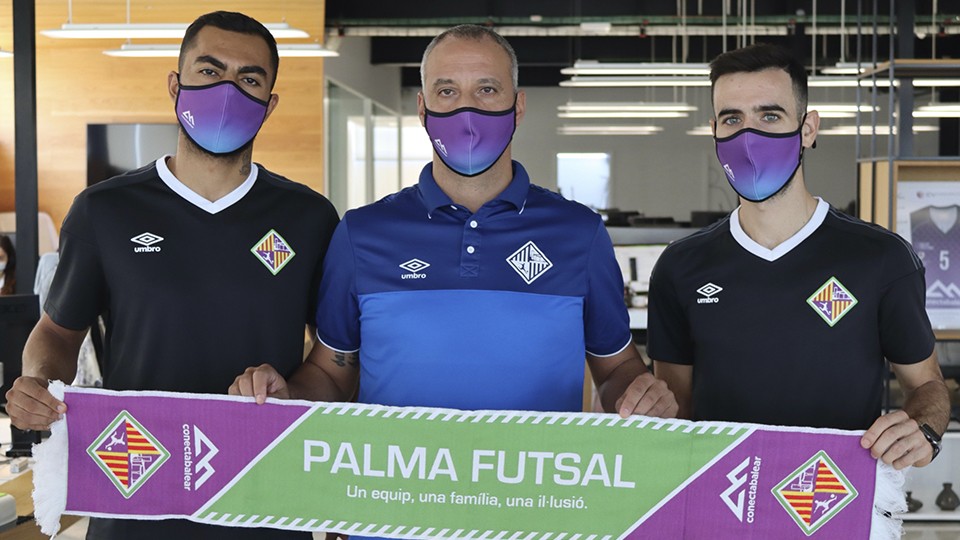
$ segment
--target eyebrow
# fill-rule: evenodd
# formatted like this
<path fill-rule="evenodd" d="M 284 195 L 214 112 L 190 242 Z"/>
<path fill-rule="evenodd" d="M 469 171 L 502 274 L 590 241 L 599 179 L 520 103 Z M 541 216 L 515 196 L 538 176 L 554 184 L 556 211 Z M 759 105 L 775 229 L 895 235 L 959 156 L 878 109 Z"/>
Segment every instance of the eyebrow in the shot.
<path fill-rule="evenodd" d="M 215 57 L 208 55 L 202 55 L 196 58 L 195 63 L 208 63 L 221 70 L 227 70 L 227 65 Z M 242 74 L 251 73 L 258 74 L 266 78 L 267 74 L 266 70 L 261 66 L 253 65 L 251 66 L 243 66 L 238 69 L 238 73 Z"/>
<path fill-rule="evenodd" d="M 197 57 L 194 63 L 208 63 L 219 69 L 226 69 L 226 64 L 214 57 L 209 55 L 202 55 Z"/>
<path fill-rule="evenodd" d="M 782 112 L 786 114 L 787 112 L 782 106 L 775 104 L 769 104 L 767 105 L 761 105 L 753 108 L 753 112 Z M 742 109 L 730 108 L 722 109 L 717 115 L 717 117 L 734 114 L 742 113 Z"/>
<path fill-rule="evenodd" d="M 481 78 L 476 81 L 477 84 L 494 86 L 498 89 L 502 89 L 503 86 L 499 79 L 490 77 Z M 455 80 L 447 78 L 440 79 L 436 79 L 432 84 L 432 88 L 436 89 L 437 87 L 449 84 L 456 84 Z"/>

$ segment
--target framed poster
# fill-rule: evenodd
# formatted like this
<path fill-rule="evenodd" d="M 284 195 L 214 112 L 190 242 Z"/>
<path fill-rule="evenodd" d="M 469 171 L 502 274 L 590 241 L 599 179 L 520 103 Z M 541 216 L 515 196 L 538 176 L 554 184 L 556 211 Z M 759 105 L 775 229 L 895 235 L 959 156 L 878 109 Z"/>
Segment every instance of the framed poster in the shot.
<path fill-rule="evenodd" d="M 895 231 L 910 243 L 923 262 L 926 273 L 926 307 L 934 330 L 951 330 L 960 329 L 960 181 L 902 181 L 897 184 Z"/>

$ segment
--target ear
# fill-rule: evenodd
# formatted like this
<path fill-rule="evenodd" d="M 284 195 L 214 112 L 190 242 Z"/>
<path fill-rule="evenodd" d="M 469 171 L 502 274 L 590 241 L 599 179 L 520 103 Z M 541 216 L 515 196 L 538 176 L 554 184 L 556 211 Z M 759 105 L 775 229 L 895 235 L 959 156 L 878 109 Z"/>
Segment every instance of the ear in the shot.
<path fill-rule="evenodd" d="M 516 100 L 516 120 L 515 122 L 518 127 L 520 125 L 525 115 L 525 91 L 521 90 L 518 90 Z"/>
<path fill-rule="evenodd" d="M 422 91 L 418 91 L 417 98 L 417 107 L 418 115 L 422 127 L 425 127 L 425 103 L 423 94 Z"/>
<path fill-rule="evenodd" d="M 716 119 L 712 118 L 709 121 L 709 125 L 710 125 L 713 136 L 716 137 L 716 130 L 717 124 Z"/>
<path fill-rule="evenodd" d="M 815 110 L 810 110 L 806 115 L 802 128 L 801 126 L 802 144 L 804 148 L 809 148 L 815 145 L 819 129 L 820 120 L 819 113 Z"/>
<path fill-rule="evenodd" d="M 179 88 L 178 73 L 172 70 L 168 75 L 168 92 L 173 102 L 176 103 L 177 97 L 179 92 Z"/>
<path fill-rule="evenodd" d="M 268 119 L 273 111 L 276 107 L 279 101 L 279 97 L 278 94 L 271 94 L 268 103 L 267 110 L 266 114 L 264 118 L 264 123 Z"/>

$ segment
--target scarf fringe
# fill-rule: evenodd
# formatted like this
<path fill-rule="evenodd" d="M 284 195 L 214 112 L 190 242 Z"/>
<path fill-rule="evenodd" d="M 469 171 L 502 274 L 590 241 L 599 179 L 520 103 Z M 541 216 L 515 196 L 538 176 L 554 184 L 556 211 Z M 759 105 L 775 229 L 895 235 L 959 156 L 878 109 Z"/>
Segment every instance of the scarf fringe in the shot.
<path fill-rule="evenodd" d="M 35 461 L 33 476 L 34 487 L 33 494 L 35 518 L 42 533 L 53 537 L 59 532 L 61 515 L 65 512 L 67 489 L 68 437 L 66 420 L 62 418 L 51 425 L 51 435 L 46 441 L 34 445 L 32 450 Z M 59 381 L 51 381 L 48 389 L 55 398 L 64 400 L 64 384 Z"/>
<path fill-rule="evenodd" d="M 899 539 L 903 536 L 902 516 L 907 510 L 906 500 L 903 489 L 906 470 L 897 470 L 892 466 L 878 460 L 874 501 L 874 507 L 871 525 L 871 540 L 894 540 Z"/>

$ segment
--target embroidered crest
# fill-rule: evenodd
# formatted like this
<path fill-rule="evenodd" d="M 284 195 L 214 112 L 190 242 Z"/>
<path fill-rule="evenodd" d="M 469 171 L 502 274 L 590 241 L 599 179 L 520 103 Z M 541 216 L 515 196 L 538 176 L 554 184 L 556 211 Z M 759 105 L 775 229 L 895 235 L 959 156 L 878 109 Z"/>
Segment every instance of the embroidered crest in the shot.
<path fill-rule="evenodd" d="M 130 498 L 171 455 L 151 433 L 144 428 L 130 413 L 123 410 L 87 449 L 88 455 L 99 465 L 101 469 L 125 498 Z"/>
<path fill-rule="evenodd" d="M 818 313 L 828 325 L 832 327 L 844 316 L 851 311 L 858 301 L 835 277 L 831 277 L 826 283 L 807 299 L 807 303 Z"/>
<path fill-rule="evenodd" d="M 835 516 L 847 505 L 857 497 L 858 492 L 826 453 L 821 450 L 771 490 L 774 496 L 805 534 L 809 536 Z"/>
<path fill-rule="evenodd" d="M 271 229 L 264 237 L 260 239 L 251 251 L 275 276 L 296 254 L 290 246 L 275 230 Z"/>
<path fill-rule="evenodd" d="M 528 285 L 537 279 L 554 265 L 532 241 L 529 241 L 509 256 L 506 260 L 511 267 L 521 276 Z"/>

